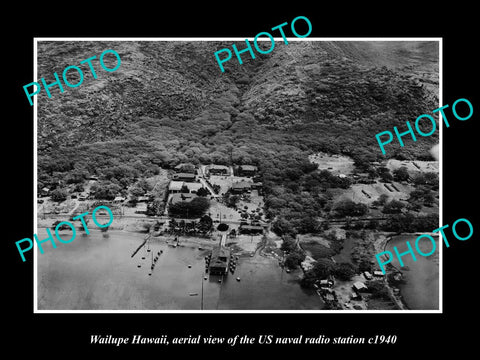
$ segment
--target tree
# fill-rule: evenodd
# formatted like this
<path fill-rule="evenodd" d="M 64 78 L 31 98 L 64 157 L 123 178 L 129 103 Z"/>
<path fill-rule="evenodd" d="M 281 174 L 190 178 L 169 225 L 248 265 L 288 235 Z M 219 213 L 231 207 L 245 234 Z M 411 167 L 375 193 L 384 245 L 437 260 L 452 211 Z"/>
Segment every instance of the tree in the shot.
<path fill-rule="evenodd" d="M 227 206 L 232 208 L 236 208 L 237 204 L 240 199 L 240 196 L 236 195 L 226 195 L 226 204 Z"/>
<path fill-rule="evenodd" d="M 218 231 L 227 231 L 229 227 L 228 224 L 224 223 L 220 223 L 217 228 Z"/>
<path fill-rule="evenodd" d="M 202 187 L 203 188 L 198 189 L 196 195 L 197 193 L 197 196 L 205 197 L 209 195 L 210 193 L 206 188 Z"/>
<path fill-rule="evenodd" d="M 404 181 L 408 180 L 409 176 L 408 170 L 405 166 L 401 166 L 403 167 L 398 168 L 393 171 L 393 176 L 396 182 L 397 181 Z"/>
<path fill-rule="evenodd" d="M 109 181 L 105 181 L 94 184 L 91 188 L 90 191 L 95 199 L 113 200 L 117 195 L 120 192 L 121 188 L 120 186 Z"/>
<path fill-rule="evenodd" d="M 79 183 L 75 184 L 75 185 L 73 189 L 74 192 L 82 192 L 84 191 L 84 187 L 82 183 Z"/>
<path fill-rule="evenodd" d="M 360 260 L 358 267 L 359 272 L 362 273 L 366 271 L 370 272 L 372 271 L 372 267 L 371 262 L 365 259 L 361 259 L 363 260 Z"/>
<path fill-rule="evenodd" d="M 161 215 L 161 214 L 163 211 L 163 201 L 159 199 L 155 199 L 147 204 L 147 208 L 145 214 L 148 216 L 156 216 Z"/>
<path fill-rule="evenodd" d="M 433 206 L 434 204 L 435 198 L 432 193 L 428 193 L 424 195 L 424 205 L 427 206 Z"/>
<path fill-rule="evenodd" d="M 137 185 L 136 185 L 131 188 L 130 187 L 130 192 L 133 196 L 137 197 L 139 196 L 143 196 L 145 194 L 145 190 Z"/>
<path fill-rule="evenodd" d="M 282 243 L 280 247 L 281 250 L 286 252 L 288 253 L 293 252 L 296 248 L 297 250 L 297 245 L 296 241 L 292 237 L 287 235 L 288 236 L 284 236 Z"/>
<path fill-rule="evenodd" d="M 202 231 L 206 232 L 210 231 L 213 225 L 213 221 L 211 217 L 208 215 L 203 215 L 200 219 L 198 226 L 199 230 Z"/>
<path fill-rule="evenodd" d="M 272 231 L 273 231 L 279 236 L 281 236 L 287 234 L 295 234 L 295 231 L 292 225 L 289 221 L 282 217 L 280 217 L 272 223 Z"/>
<path fill-rule="evenodd" d="M 373 280 L 375 281 L 367 281 L 366 284 L 367 287 L 371 293 L 372 298 L 376 298 L 381 299 L 388 300 L 390 299 L 390 295 L 388 290 L 386 286 L 383 282 Z"/>
<path fill-rule="evenodd" d="M 383 208 L 382 212 L 386 214 L 396 214 L 401 213 L 402 209 L 405 207 L 404 203 L 401 202 L 397 200 L 391 200 L 391 201 L 385 204 Z"/>
<path fill-rule="evenodd" d="M 351 279 L 355 274 L 355 268 L 352 264 L 348 263 L 337 263 L 334 268 L 333 271 L 333 275 L 339 279 L 343 281 L 347 281 Z"/>
<path fill-rule="evenodd" d="M 67 198 L 67 191 L 64 189 L 56 189 L 50 192 L 50 196 L 52 200 L 58 202 L 65 201 Z"/>
<path fill-rule="evenodd" d="M 299 233 L 303 234 L 316 232 L 319 226 L 319 223 L 317 219 L 312 216 L 307 215 L 301 217 L 296 225 L 296 229 L 297 229 Z"/>
<path fill-rule="evenodd" d="M 305 260 L 306 256 L 301 250 L 297 249 L 297 250 L 291 253 L 286 256 L 284 264 L 287 268 L 291 269 L 295 269 Z"/>
<path fill-rule="evenodd" d="M 126 205 L 130 207 L 135 207 L 137 205 L 138 199 L 136 196 L 131 196 Z"/>
<path fill-rule="evenodd" d="M 171 204 L 169 208 L 169 212 L 172 216 L 176 217 L 185 218 L 196 218 L 200 217 L 204 215 L 208 209 L 210 204 L 207 198 L 201 197 L 197 197 L 189 202 L 180 202 L 173 204 Z"/>
<path fill-rule="evenodd" d="M 81 183 L 87 178 L 88 174 L 88 172 L 84 170 L 75 169 L 71 171 L 65 176 L 65 181 L 67 184 L 76 183 L 74 184 Z"/>
<path fill-rule="evenodd" d="M 385 194 L 381 194 L 377 200 L 379 205 L 384 206 L 387 201 L 389 197 Z"/>
<path fill-rule="evenodd" d="M 381 181 L 386 183 L 390 182 L 394 180 L 394 178 L 390 172 L 385 172 L 387 173 L 382 173 L 380 176 Z"/>
<path fill-rule="evenodd" d="M 335 267 L 335 263 L 329 259 L 325 258 L 320 258 L 315 264 L 312 269 L 309 269 L 316 278 L 321 279 L 327 278 L 332 272 Z"/>
<path fill-rule="evenodd" d="M 137 182 L 137 186 L 145 191 L 144 192 L 144 193 L 149 191 L 153 189 L 152 185 L 144 178 L 142 178 Z"/>
<path fill-rule="evenodd" d="M 369 208 L 364 204 L 360 203 L 356 203 L 349 199 L 345 199 L 347 200 L 342 200 L 338 202 L 334 205 L 333 209 L 335 216 L 339 217 L 356 216 L 361 216 L 366 214 Z"/>
<path fill-rule="evenodd" d="M 438 174 L 434 172 L 427 172 L 425 173 L 420 173 L 414 177 L 414 182 L 416 186 L 424 185 L 429 186 L 435 189 L 438 188 Z"/>
<path fill-rule="evenodd" d="M 388 168 L 384 167 L 379 167 L 378 169 L 378 173 L 382 182 L 389 182 L 393 181 L 393 177 Z"/>

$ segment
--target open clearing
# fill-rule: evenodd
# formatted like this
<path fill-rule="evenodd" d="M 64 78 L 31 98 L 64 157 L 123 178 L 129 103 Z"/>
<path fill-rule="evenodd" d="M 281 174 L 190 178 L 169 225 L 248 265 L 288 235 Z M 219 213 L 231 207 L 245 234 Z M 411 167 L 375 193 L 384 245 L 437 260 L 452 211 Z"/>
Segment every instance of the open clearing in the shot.
<path fill-rule="evenodd" d="M 380 182 L 377 182 L 373 184 L 354 184 L 348 189 L 342 190 L 339 199 L 349 199 L 355 202 L 361 202 L 359 203 L 369 204 L 375 200 L 377 200 L 380 195 L 384 194 L 388 196 L 391 201 L 392 199 L 399 200 L 406 200 L 409 196 L 410 192 L 414 190 L 414 186 L 407 184 L 403 184 L 395 182 L 385 184 Z"/>
<path fill-rule="evenodd" d="M 329 170 L 332 174 L 337 175 L 343 174 L 348 175 L 352 173 L 354 169 L 354 161 L 350 158 L 346 156 L 334 155 L 329 155 L 325 153 L 320 152 L 320 153 L 309 155 L 309 161 L 313 163 L 318 165 L 318 170 Z"/>
<path fill-rule="evenodd" d="M 387 161 L 386 167 L 392 172 L 394 170 L 403 166 L 405 166 L 410 173 L 421 172 L 434 172 L 438 173 L 439 169 L 439 161 L 421 161 L 417 160 L 413 161 L 405 160 L 401 161 L 399 160 L 391 159 Z"/>

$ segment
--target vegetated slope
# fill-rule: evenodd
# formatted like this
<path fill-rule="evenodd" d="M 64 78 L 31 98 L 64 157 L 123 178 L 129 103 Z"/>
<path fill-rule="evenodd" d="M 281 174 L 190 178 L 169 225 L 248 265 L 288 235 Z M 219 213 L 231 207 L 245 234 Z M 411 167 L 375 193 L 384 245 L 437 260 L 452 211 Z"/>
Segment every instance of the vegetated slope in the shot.
<path fill-rule="evenodd" d="M 259 163 L 285 155 L 292 161 L 306 159 L 306 152 L 319 150 L 373 158 L 383 158 L 374 137 L 379 131 L 390 130 L 396 125 L 403 129 L 407 120 L 414 121 L 418 115 L 430 112 L 437 107 L 438 77 L 438 50 L 435 43 L 304 42 L 277 43 L 272 53 L 247 60 L 248 54 L 243 54 L 244 64 L 240 66 L 234 56 L 225 64 L 226 72 L 221 72 L 213 55 L 216 50 L 231 46 L 231 42 L 40 42 L 38 48 L 38 76 L 52 82 L 54 70 L 60 75 L 65 67 L 95 55 L 94 66 L 99 79 L 94 79 L 84 64 L 84 82 L 77 88 L 65 88 L 64 94 L 52 87 L 52 98 L 48 99 L 43 91 L 38 97 L 39 105 L 38 118 L 39 180 L 54 186 L 63 173 L 78 170 L 101 174 L 105 168 L 121 165 L 134 167 L 140 173 L 158 166 L 168 167 L 184 161 L 227 163 L 231 161 Z M 421 138 L 415 143 L 410 142 L 396 153 L 402 156 L 427 158 L 427 149 L 439 138 L 435 134 L 428 138 Z M 122 63 L 118 70 L 108 73 L 101 69 L 97 59 L 105 49 L 114 49 L 121 55 Z M 104 58 L 107 66 L 114 67 L 115 57 L 108 55 Z M 393 155 L 395 147 L 389 145 L 389 155 Z M 74 76 L 69 74 L 70 82 L 75 83 Z M 245 45 L 238 43 L 240 50 Z"/>
<path fill-rule="evenodd" d="M 306 141 L 312 141 L 325 147 L 332 151 L 350 154 L 358 151 L 359 147 L 367 152 L 375 153 L 379 150 L 374 135 L 380 131 L 392 130 L 395 125 L 403 129 L 407 120 L 414 121 L 419 114 L 428 113 L 437 107 L 437 97 L 438 89 L 434 92 L 421 82 L 422 77 L 415 76 L 410 67 L 418 61 L 416 52 L 407 69 L 398 65 L 393 68 L 395 56 L 389 53 L 377 60 L 381 64 L 388 64 L 392 67 L 374 67 L 375 56 L 370 55 L 363 43 L 346 43 L 302 42 L 291 45 L 285 45 L 262 64 L 249 89 L 242 98 L 245 108 L 251 112 L 259 122 L 273 127 L 305 133 Z M 406 156 L 422 156 L 436 139 L 432 137 L 421 141 L 404 149 Z M 423 73 L 429 82 L 435 69 L 429 57 L 423 66 Z M 398 64 L 409 63 L 407 56 L 399 56 Z M 404 55 L 411 54 L 406 49 Z"/>

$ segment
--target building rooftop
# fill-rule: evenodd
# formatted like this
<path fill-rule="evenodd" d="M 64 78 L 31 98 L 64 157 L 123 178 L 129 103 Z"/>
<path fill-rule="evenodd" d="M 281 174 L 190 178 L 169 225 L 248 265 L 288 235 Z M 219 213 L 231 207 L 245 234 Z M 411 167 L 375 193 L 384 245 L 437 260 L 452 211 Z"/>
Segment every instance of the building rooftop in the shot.
<path fill-rule="evenodd" d="M 196 194 L 186 193 L 176 193 L 178 194 L 173 194 L 170 200 L 171 203 L 174 204 L 180 202 L 188 202 L 192 200 L 197 196 Z"/>
<path fill-rule="evenodd" d="M 244 171 L 257 171 L 258 168 L 256 166 L 250 165 L 240 165 L 240 169 Z"/>
<path fill-rule="evenodd" d="M 252 184 L 251 182 L 241 181 L 232 184 L 232 188 L 236 189 L 240 189 L 249 188 L 253 185 Z"/>
<path fill-rule="evenodd" d="M 353 287 L 357 290 L 367 289 L 367 286 L 362 282 L 358 281 L 353 284 Z"/>
<path fill-rule="evenodd" d="M 169 191 L 180 191 L 184 183 L 183 181 L 177 181 L 171 180 L 169 186 Z"/>
<path fill-rule="evenodd" d="M 190 191 L 196 191 L 203 187 L 203 184 L 199 182 L 194 182 L 190 183 L 185 183 L 185 184 Z"/>
<path fill-rule="evenodd" d="M 174 174 L 174 178 L 195 178 L 195 174 L 189 173 L 176 173 L 178 174 Z"/>

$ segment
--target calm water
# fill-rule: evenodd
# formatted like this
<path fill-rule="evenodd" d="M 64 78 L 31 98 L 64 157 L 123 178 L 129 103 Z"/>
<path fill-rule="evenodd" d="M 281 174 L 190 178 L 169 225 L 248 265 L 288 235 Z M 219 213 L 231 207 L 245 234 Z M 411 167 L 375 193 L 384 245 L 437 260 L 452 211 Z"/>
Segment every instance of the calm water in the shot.
<path fill-rule="evenodd" d="M 410 254 L 402 257 L 402 260 L 407 267 L 400 268 L 398 260 L 395 256 L 392 264 L 402 271 L 405 279 L 406 283 L 399 286 L 404 300 L 410 309 L 415 310 L 428 310 L 439 309 L 439 248 L 438 237 L 434 237 L 436 241 L 436 249 L 435 253 L 428 257 L 424 257 L 417 254 L 414 246 L 416 237 L 415 235 L 400 235 L 392 238 L 387 245 L 385 249 L 394 253 L 393 247 L 396 246 L 400 254 L 407 250 L 406 241 L 408 240 L 415 252 L 416 260 L 414 262 Z M 432 248 L 431 242 L 426 239 L 422 239 L 419 244 L 420 249 L 425 253 L 429 253 Z"/>
<path fill-rule="evenodd" d="M 315 293 L 303 291 L 295 280 L 297 276 L 282 272 L 276 261 L 258 256 L 241 258 L 234 274 L 226 275 L 222 283 L 218 282 L 219 276 L 210 276 L 204 281 L 204 258 L 208 251 L 189 247 L 172 247 L 160 240 L 151 240 L 148 247 L 144 247 L 132 258 L 132 254 L 143 241 L 144 235 L 110 230 L 107 238 L 99 231 L 91 231 L 90 235 L 80 235 L 70 244 L 57 243 L 57 248 L 53 249 L 50 244 L 44 243 L 45 254 L 38 253 L 38 309 L 62 310 L 66 309 L 107 310 L 175 310 L 179 309 L 200 310 L 202 305 L 202 283 L 203 285 L 203 309 L 268 310 L 285 310 L 322 309 L 323 303 Z M 153 260 L 159 250 L 163 250 L 152 273 L 150 268 Z M 45 229 L 39 229 L 39 239 L 46 238 Z M 66 232 L 63 238 L 67 239 L 71 236 Z M 241 277 L 241 282 L 236 281 L 235 277 Z"/>

